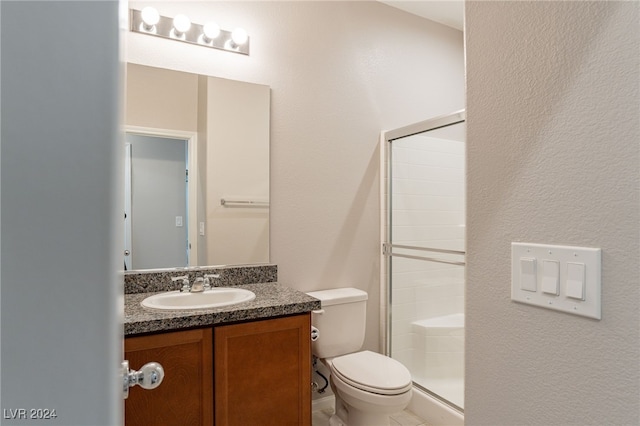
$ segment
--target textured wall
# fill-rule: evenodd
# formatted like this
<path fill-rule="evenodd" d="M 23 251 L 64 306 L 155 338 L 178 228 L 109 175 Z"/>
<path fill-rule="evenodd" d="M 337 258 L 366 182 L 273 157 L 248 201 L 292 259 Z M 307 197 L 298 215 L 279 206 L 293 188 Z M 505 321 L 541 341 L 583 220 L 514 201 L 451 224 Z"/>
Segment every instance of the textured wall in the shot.
<path fill-rule="evenodd" d="M 639 211 L 639 36 L 638 2 L 466 2 L 468 178 L 467 348 L 465 421 L 467 425 L 632 425 L 639 424 L 640 291 L 638 273 L 640 216 Z M 602 247 L 602 321 L 593 320 L 510 302 L 510 243 L 514 241 Z"/>
<path fill-rule="evenodd" d="M 179 12 L 188 13 L 195 22 L 216 18 L 223 29 L 244 26 L 251 37 L 251 55 L 247 57 L 133 33 L 128 34 L 127 45 L 128 60 L 132 62 L 269 85 L 272 90 L 271 107 L 271 261 L 278 264 L 279 282 L 304 291 L 336 287 L 356 286 L 370 293 L 366 347 L 378 349 L 379 249 L 379 164 L 377 148 L 379 132 L 462 109 L 464 105 L 463 33 L 376 2 L 159 2 L 154 4 L 161 13 L 171 16 Z M 140 8 L 149 3 L 131 2 L 131 7 Z"/>

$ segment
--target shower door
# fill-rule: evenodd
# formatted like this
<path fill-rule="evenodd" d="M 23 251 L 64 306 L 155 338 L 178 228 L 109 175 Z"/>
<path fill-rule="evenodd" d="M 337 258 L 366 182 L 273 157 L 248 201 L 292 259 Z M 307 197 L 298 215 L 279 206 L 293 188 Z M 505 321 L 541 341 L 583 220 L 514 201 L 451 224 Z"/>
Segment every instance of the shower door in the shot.
<path fill-rule="evenodd" d="M 386 240 L 383 246 L 386 262 L 386 341 L 388 354 L 404 364 L 411 372 L 415 386 L 460 410 L 464 407 L 464 298 L 465 254 L 465 136 L 464 110 L 454 114 L 421 122 L 385 133 L 386 191 Z"/>

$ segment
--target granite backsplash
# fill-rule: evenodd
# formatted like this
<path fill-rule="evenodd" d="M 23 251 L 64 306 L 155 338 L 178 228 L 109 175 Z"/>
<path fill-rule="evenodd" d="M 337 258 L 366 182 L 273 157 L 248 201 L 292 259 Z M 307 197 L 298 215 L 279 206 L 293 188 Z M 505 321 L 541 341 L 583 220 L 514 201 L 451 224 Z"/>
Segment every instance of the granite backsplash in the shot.
<path fill-rule="evenodd" d="M 176 268 L 163 270 L 137 271 L 126 271 L 124 277 L 124 294 L 131 294 L 178 290 L 182 287 L 181 281 L 173 282 L 171 278 L 185 275 L 189 275 L 189 280 L 192 284 L 197 277 L 201 277 L 205 274 L 220 274 L 219 278 L 210 280 L 213 287 L 224 287 L 258 283 L 277 282 L 277 265 L 265 264 L 259 265 L 225 266 Z"/>

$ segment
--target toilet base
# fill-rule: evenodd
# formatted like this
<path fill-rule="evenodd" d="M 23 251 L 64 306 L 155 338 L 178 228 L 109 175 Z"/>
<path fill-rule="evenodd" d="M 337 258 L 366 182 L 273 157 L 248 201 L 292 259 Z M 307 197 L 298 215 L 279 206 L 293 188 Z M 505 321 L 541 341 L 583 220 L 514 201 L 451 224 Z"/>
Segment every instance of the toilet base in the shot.
<path fill-rule="evenodd" d="M 408 404 L 412 394 L 409 392 L 402 396 L 399 404 L 394 407 L 379 405 L 369 405 L 358 399 L 354 399 L 352 395 L 344 394 L 341 390 L 337 389 L 333 376 L 330 376 L 330 382 L 335 398 L 335 414 L 330 417 L 329 426 L 390 426 L 390 415 L 403 410 Z M 342 399 L 347 398 L 348 404 Z"/>
<path fill-rule="evenodd" d="M 329 426 L 346 426 L 344 422 L 341 418 L 334 414 L 334 415 L 331 416 L 329 420 Z"/>

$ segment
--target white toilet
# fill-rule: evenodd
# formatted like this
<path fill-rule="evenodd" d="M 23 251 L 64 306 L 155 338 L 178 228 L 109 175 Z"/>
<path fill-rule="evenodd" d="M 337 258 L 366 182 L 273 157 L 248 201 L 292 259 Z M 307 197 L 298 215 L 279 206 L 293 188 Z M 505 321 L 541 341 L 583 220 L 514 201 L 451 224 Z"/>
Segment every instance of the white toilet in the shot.
<path fill-rule="evenodd" d="M 312 342 L 312 352 L 330 369 L 330 383 L 335 396 L 335 413 L 330 420 L 330 426 L 389 426 L 389 415 L 403 410 L 409 404 L 412 394 L 412 380 L 409 370 L 398 361 L 383 355 L 369 351 L 359 351 L 363 343 L 365 334 L 367 292 L 354 288 L 340 288 L 307 293 L 321 301 L 323 309 L 312 312 L 312 325 L 319 330 L 319 338 Z"/>

